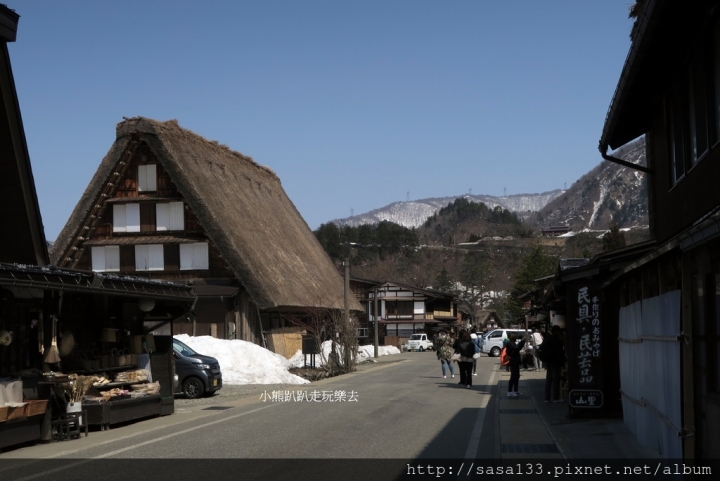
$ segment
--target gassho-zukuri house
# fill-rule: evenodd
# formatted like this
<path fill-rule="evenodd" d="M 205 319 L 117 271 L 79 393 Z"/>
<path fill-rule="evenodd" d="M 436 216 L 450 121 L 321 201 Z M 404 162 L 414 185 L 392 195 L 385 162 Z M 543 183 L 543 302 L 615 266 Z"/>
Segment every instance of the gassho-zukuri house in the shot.
<path fill-rule="evenodd" d="M 191 283 L 198 297 L 193 321 L 172 324 L 173 332 L 243 340 L 263 344 L 263 333 L 284 326 L 289 316 L 300 317 L 309 310 L 344 308 L 343 280 L 339 273 L 285 192 L 276 174 L 250 158 L 180 127 L 175 120 L 163 122 L 137 116 L 119 123 L 116 130 L 117 137 L 50 251 L 51 259 L 57 266 Z M 350 295 L 350 310 L 362 310 L 360 304 Z"/>

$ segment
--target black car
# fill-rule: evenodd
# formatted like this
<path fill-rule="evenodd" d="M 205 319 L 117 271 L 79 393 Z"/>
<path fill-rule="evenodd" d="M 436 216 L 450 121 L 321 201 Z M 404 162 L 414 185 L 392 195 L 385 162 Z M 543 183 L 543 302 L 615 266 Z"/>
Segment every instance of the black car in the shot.
<path fill-rule="evenodd" d="M 218 390 L 222 387 L 222 376 L 219 363 L 217 359 L 199 354 L 189 347 L 176 339 L 173 339 L 173 347 L 175 362 L 175 371 L 178 378 L 178 385 L 176 389 L 178 393 L 183 393 L 186 397 L 191 399 L 198 398 L 206 394 L 210 394 Z"/>

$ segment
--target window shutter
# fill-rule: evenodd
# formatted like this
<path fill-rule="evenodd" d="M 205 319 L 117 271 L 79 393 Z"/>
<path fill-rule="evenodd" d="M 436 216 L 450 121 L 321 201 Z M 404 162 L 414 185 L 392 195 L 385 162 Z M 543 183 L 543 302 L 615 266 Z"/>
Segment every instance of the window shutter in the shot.
<path fill-rule="evenodd" d="M 197 244 L 193 244 L 193 248 L 194 260 L 193 258 L 194 269 L 202 269 L 206 270 L 209 268 L 208 263 L 208 243 L 199 243 Z"/>
<path fill-rule="evenodd" d="M 92 261 L 92 270 L 95 272 L 101 272 L 105 271 L 105 251 L 104 247 L 92 247 L 91 253 Z"/>
<path fill-rule="evenodd" d="M 155 163 L 150 165 L 138 165 L 138 191 L 157 191 L 157 182 L 156 167 Z"/>
<path fill-rule="evenodd" d="M 126 212 L 126 232 L 140 232 L 140 207 L 138 203 L 134 204 L 125 204 Z"/>
<path fill-rule="evenodd" d="M 163 245 L 149 245 L 149 270 L 164 270 L 164 252 Z"/>
<path fill-rule="evenodd" d="M 120 268 L 120 246 L 100 246 L 98 247 L 92 247 L 91 253 L 92 263 L 92 270 L 95 272 L 119 272 Z"/>
<path fill-rule="evenodd" d="M 120 272 L 120 246 L 105 246 L 105 272 Z"/>
<path fill-rule="evenodd" d="M 164 256 L 163 245 L 137 245 L 135 248 L 136 270 L 141 271 L 153 271 L 164 270 Z"/>
<path fill-rule="evenodd" d="M 201 269 L 205 270 L 209 269 L 208 250 L 208 243 L 196 243 L 194 244 L 180 244 L 180 270 L 197 270 Z"/>
<path fill-rule="evenodd" d="M 126 207 L 123 203 L 123 205 L 113 205 L 113 232 L 127 232 L 126 225 Z"/>
<path fill-rule="evenodd" d="M 149 270 L 149 249 L 147 245 L 135 245 L 135 267 L 137 271 L 144 271 Z"/>
<path fill-rule="evenodd" d="M 173 202 L 169 204 L 169 230 L 184 230 L 184 204 L 181 202 Z"/>
<path fill-rule="evenodd" d="M 165 231 L 169 230 L 170 224 L 170 213 L 169 204 L 165 203 L 160 203 L 156 205 L 156 215 L 157 231 Z"/>

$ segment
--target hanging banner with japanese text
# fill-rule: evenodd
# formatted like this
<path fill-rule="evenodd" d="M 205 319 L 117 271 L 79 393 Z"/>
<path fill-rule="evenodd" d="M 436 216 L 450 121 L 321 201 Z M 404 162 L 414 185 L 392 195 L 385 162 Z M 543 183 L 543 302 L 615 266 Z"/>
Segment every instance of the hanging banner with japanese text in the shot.
<path fill-rule="evenodd" d="M 571 408 L 588 409 L 601 409 L 604 403 L 603 380 L 603 344 L 602 305 L 600 299 L 600 291 L 597 282 L 572 282 L 567 291 L 567 306 L 566 345 L 568 361 L 568 374 L 569 404 Z"/>

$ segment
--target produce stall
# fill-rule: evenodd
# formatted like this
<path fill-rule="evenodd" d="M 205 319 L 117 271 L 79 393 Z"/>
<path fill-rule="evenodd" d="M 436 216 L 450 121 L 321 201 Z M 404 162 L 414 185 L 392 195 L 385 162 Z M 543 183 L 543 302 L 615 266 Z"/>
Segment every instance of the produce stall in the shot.
<path fill-rule="evenodd" d="M 174 378 L 171 336 L 154 336 L 152 332 L 189 315 L 195 298 L 191 287 L 161 281 L 52 268 L 0 263 L 0 383 L 13 384 L 12 401 L 0 394 L 0 448 L 36 440 L 49 440 L 61 438 L 59 431 L 73 410 L 84 413 L 71 418 L 83 425 L 105 429 L 111 425 L 143 418 L 172 414 L 174 410 L 173 384 Z"/>

